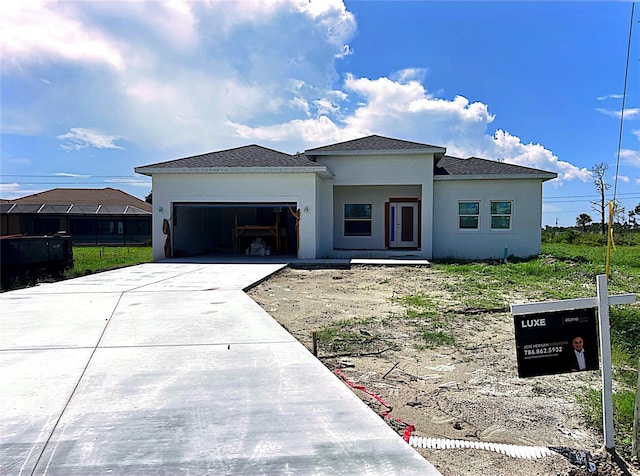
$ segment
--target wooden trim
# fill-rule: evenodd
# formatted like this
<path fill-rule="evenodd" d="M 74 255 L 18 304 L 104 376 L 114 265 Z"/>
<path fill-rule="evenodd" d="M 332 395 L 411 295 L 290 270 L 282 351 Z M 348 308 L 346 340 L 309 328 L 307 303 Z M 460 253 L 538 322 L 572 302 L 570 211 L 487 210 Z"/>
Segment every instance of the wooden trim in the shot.
<path fill-rule="evenodd" d="M 420 202 L 420 198 L 402 197 L 392 197 L 388 198 L 389 202 Z"/>
<path fill-rule="evenodd" d="M 422 238 L 421 234 L 422 226 L 421 220 L 422 222 L 421 207 L 422 203 L 419 199 L 417 209 L 417 228 L 418 226 L 417 234 L 417 248 L 422 249 Z"/>
<path fill-rule="evenodd" d="M 385 202 L 384 209 L 384 214 L 385 232 L 384 236 L 385 240 L 385 247 L 389 249 L 390 243 L 390 232 L 389 234 L 390 228 L 390 224 L 389 220 L 390 220 L 389 216 L 390 202 Z"/>

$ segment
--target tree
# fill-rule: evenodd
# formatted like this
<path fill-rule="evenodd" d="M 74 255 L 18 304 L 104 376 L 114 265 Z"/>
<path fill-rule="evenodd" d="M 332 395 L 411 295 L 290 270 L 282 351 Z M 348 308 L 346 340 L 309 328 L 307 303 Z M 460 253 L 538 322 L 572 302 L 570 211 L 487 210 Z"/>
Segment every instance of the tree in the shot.
<path fill-rule="evenodd" d="M 614 223 L 618 223 L 622 225 L 625 223 L 625 209 L 622 205 L 618 200 L 613 200 L 613 205 L 612 209 L 613 221 Z"/>
<path fill-rule="evenodd" d="M 145 198 L 145 202 L 152 204 L 152 191 L 150 191 L 150 192 Z"/>
<path fill-rule="evenodd" d="M 577 217 L 576 221 L 576 225 L 582 228 L 582 232 L 585 233 L 586 231 L 586 227 L 593 221 L 591 217 L 587 214 L 586 213 L 582 213 Z"/>
<path fill-rule="evenodd" d="M 594 184 L 600 196 L 600 200 L 591 202 L 594 210 L 600 213 L 601 217 L 601 231 L 603 235 L 606 235 L 606 226 L 605 213 L 606 207 L 605 198 L 606 192 L 612 186 L 605 181 L 605 174 L 608 169 L 608 164 L 603 162 L 593 166 L 590 171 L 593 179 Z"/>
<path fill-rule="evenodd" d="M 628 212 L 629 220 L 629 224 L 632 229 L 636 229 L 638 225 L 638 218 L 640 218 L 640 204 L 638 204 L 633 210 L 629 210 Z"/>

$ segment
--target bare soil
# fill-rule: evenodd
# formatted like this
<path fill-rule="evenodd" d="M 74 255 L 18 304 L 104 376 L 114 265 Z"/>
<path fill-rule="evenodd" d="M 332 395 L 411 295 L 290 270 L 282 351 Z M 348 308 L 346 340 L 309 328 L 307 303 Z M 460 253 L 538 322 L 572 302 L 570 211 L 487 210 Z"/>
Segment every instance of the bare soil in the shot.
<path fill-rule="evenodd" d="M 444 475 L 574 475 L 589 474 L 612 475 L 639 474 L 637 467 L 629 466 L 602 448 L 602 434 L 586 426 L 575 398 L 587 387 L 599 388 L 599 372 L 518 379 L 512 317 L 504 305 L 494 309 L 468 307 L 469 300 L 462 298 L 455 278 L 433 268 L 411 267 L 354 266 L 350 269 L 286 269 L 250 290 L 248 294 L 305 346 L 312 350 L 312 332 L 319 332 L 318 357 L 331 371 L 338 369 L 352 382 L 379 396 L 392 407 L 386 421 L 402 435 L 406 425 L 393 419 L 415 426 L 414 436 L 546 447 L 563 447 L 590 452 L 597 466 L 597 473 L 589 473 L 559 454 L 539 459 L 520 459 L 481 449 L 416 449 Z M 434 313 L 406 313 L 410 307 L 402 296 L 427 295 L 438 310 Z M 361 390 L 351 389 L 379 415 L 386 410 L 377 400 Z M 507 303 L 530 302 L 532 297 L 510 293 L 503 297 Z"/>

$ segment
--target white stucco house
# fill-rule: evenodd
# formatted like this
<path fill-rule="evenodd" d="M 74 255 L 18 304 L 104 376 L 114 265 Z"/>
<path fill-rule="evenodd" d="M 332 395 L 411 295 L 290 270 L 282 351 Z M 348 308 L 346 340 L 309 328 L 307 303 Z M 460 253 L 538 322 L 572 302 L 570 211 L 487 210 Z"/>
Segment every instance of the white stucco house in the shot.
<path fill-rule="evenodd" d="M 328 258 L 413 256 L 431 259 L 479 259 L 502 258 L 506 250 L 509 255 L 524 257 L 539 254 L 541 237 L 542 183 L 556 177 L 555 173 L 473 157 L 464 159 L 447 156 L 443 147 L 372 135 L 362 138 L 307 150 L 302 154 L 292 155 L 256 145 L 252 145 L 137 167 L 134 171 L 152 177 L 153 203 L 153 259 L 209 253 L 249 254 L 260 237 L 267 253 L 295 255 L 302 259 Z"/>

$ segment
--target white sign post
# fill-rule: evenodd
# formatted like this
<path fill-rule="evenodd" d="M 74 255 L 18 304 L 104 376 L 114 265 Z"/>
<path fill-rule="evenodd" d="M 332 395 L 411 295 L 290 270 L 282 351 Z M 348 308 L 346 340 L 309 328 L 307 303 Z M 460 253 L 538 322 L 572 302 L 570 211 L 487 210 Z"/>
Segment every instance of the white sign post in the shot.
<path fill-rule="evenodd" d="M 602 394 L 603 416 L 603 427 L 605 443 L 606 448 L 610 449 L 614 447 L 614 426 L 613 413 L 612 390 L 612 370 L 611 353 L 610 332 L 609 311 L 608 288 L 606 275 L 599 275 L 597 278 L 597 289 L 598 307 L 601 357 L 602 365 Z"/>
<path fill-rule="evenodd" d="M 609 305 L 630 304 L 636 301 L 636 294 L 625 294 L 608 296 L 607 275 L 597 275 L 597 297 L 589 298 L 572 299 L 568 300 L 511 305 L 511 314 L 516 315 L 536 313 L 564 311 L 574 309 L 598 308 L 599 321 L 600 348 L 602 367 L 602 389 L 603 423 L 605 446 L 610 449 L 614 448 L 614 432 L 612 390 L 612 370 L 609 313 Z"/>

